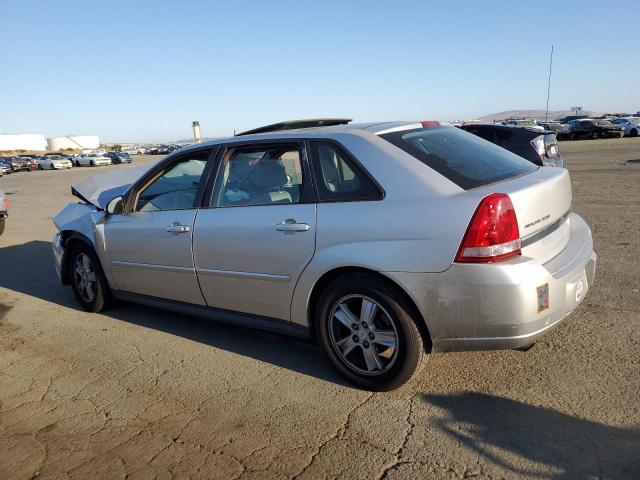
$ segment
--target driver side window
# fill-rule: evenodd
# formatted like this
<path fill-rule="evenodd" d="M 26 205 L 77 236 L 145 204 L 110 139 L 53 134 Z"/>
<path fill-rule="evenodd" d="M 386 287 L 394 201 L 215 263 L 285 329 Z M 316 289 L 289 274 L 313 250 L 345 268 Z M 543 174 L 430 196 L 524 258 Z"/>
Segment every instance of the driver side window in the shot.
<path fill-rule="evenodd" d="M 184 158 L 177 163 L 170 166 L 154 179 L 137 194 L 135 205 L 135 211 L 144 212 L 163 210 L 181 210 L 194 208 L 195 198 L 208 157 L 208 152 L 199 152 Z"/>

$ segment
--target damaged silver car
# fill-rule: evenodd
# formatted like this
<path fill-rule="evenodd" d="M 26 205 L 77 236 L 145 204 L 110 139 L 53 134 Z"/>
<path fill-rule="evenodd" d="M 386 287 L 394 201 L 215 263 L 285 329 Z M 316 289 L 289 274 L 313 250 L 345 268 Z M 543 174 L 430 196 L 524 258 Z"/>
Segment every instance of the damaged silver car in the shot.
<path fill-rule="evenodd" d="M 416 374 L 431 351 L 506 349 L 527 347 L 558 325 L 582 302 L 594 279 L 596 261 L 590 229 L 581 217 L 571 211 L 571 183 L 566 169 L 540 167 L 467 132 L 435 122 L 406 122 L 351 124 L 340 118 L 272 125 L 234 137 L 182 148 L 153 166 L 125 169 L 90 179 L 72 188 L 81 202 L 68 205 L 53 218 L 58 231 L 53 242 L 56 265 L 63 284 L 71 285 L 80 304 L 88 311 L 99 312 L 115 298 L 169 310 L 292 335 L 315 338 L 338 371 L 357 386 L 374 390 L 390 390 L 403 384 Z"/>

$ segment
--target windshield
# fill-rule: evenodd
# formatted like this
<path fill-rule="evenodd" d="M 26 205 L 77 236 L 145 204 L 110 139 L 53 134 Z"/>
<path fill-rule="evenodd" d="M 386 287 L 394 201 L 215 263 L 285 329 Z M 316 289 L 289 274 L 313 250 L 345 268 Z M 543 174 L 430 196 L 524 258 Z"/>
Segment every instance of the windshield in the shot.
<path fill-rule="evenodd" d="M 384 139 L 406 152 L 464 189 L 474 188 L 535 171 L 538 167 L 524 159 L 475 135 L 454 127 L 445 126 L 401 131 L 379 135 Z"/>

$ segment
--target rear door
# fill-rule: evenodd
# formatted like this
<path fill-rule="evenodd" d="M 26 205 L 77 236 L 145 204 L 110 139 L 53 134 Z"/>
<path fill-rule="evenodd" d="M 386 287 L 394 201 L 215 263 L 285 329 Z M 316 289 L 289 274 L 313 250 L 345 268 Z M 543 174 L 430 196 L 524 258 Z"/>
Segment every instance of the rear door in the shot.
<path fill-rule="evenodd" d="M 119 290 L 195 304 L 204 304 L 194 269 L 192 246 L 193 228 L 197 210 L 204 188 L 202 181 L 210 154 L 209 149 L 183 155 L 164 163 L 156 170 L 151 171 L 134 187 L 127 200 L 126 213 L 109 215 L 105 225 L 105 249 L 109 257 L 111 272 Z"/>
<path fill-rule="evenodd" d="M 219 167 L 212 191 L 205 200 L 208 206 L 199 211 L 195 223 L 193 243 L 195 264 L 199 283 L 208 306 L 285 320 L 290 320 L 290 304 L 296 282 L 314 254 L 316 233 L 316 209 L 314 193 L 303 142 L 240 143 L 229 145 L 218 154 Z"/>

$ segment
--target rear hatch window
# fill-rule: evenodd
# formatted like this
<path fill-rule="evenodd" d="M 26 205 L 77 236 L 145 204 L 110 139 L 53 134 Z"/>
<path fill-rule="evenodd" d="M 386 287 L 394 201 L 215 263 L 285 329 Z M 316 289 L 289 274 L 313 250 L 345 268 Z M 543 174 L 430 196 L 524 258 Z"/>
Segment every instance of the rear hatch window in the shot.
<path fill-rule="evenodd" d="M 535 171 L 538 167 L 526 160 L 508 151 L 474 135 L 457 128 L 448 126 L 442 126 L 398 131 L 381 134 L 380 137 L 388 141 L 439 173 L 462 188 L 467 190 L 529 173 Z"/>

